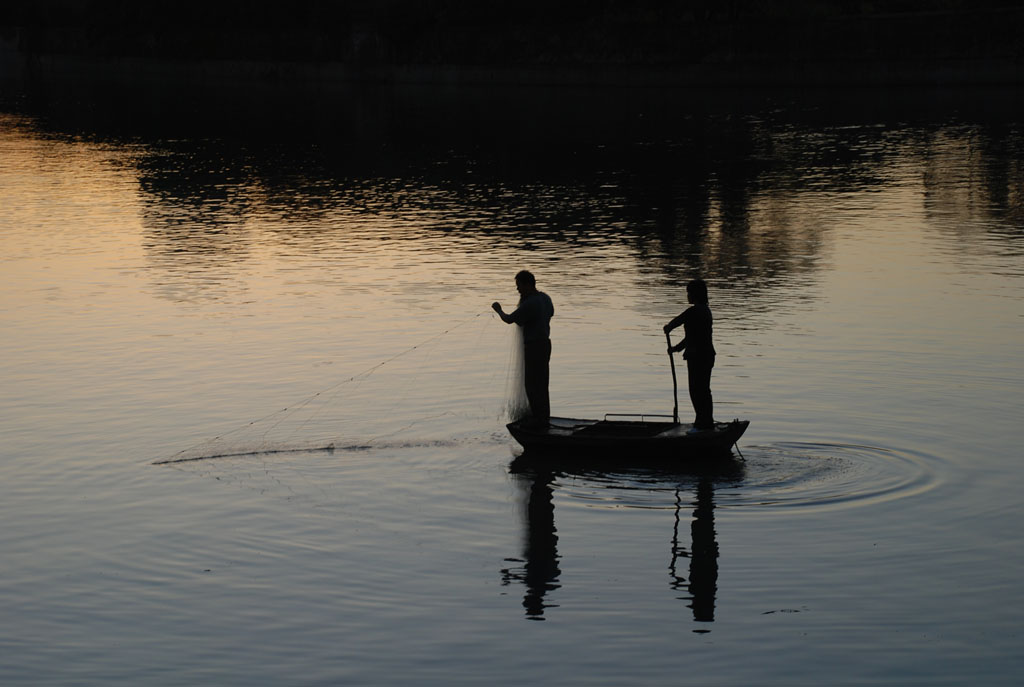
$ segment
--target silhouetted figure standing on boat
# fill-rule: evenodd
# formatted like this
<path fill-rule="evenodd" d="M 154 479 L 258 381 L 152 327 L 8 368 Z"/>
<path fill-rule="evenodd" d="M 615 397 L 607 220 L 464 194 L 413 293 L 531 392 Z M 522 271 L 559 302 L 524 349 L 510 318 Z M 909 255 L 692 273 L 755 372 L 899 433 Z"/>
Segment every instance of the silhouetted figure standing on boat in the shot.
<path fill-rule="evenodd" d="M 701 279 L 694 279 L 687 284 L 687 298 L 691 306 L 664 326 L 666 335 L 682 324 L 684 330 L 684 339 L 677 344 L 669 347 L 669 353 L 683 351 L 683 356 L 687 363 L 689 395 L 695 411 L 694 428 L 699 429 L 710 429 L 714 427 L 713 412 L 713 400 L 710 388 L 710 381 L 716 353 L 712 343 L 712 333 L 713 319 L 708 303 L 707 284 Z"/>
<path fill-rule="evenodd" d="M 505 313 L 498 302 L 493 302 L 492 307 L 502 320 L 509 324 L 516 324 L 522 328 L 523 342 L 525 391 L 532 415 L 532 423 L 546 427 L 550 418 L 550 405 L 548 389 L 549 379 L 549 364 L 551 353 L 550 320 L 554 312 L 552 301 L 548 295 L 537 290 L 534 274 L 524 270 L 516 274 L 515 281 L 520 297 L 517 309 L 511 313 Z"/>

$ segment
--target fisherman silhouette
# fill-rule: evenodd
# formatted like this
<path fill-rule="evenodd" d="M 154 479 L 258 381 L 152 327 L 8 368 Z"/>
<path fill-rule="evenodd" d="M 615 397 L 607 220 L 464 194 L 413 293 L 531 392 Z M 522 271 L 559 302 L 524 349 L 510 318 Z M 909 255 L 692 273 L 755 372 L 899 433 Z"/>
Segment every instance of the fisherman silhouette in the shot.
<path fill-rule="evenodd" d="M 666 335 L 682 324 L 684 331 L 684 339 L 677 344 L 668 348 L 669 353 L 684 351 L 683 356 L 687 363 L 689 395 L 695 412 L 694 430 L 714 429 L 713 408 L 713 399 L 710 388 L 710 381 L 716 353 L 712 343 L 712 333 L 713 319 L 708 303 L 707 284 L 701 279 L 693 279 L 686 286 L 688 301 L 691 306 L 664 326 Z"/>
<path fill-rule="evenodd" d="M 551 353 L 550 320 L 555 311 L 549 295 L 537 290 L 535 276 L 530 272 L 522 269 L 514 278 L 520 297 L 517 309 L 511 313 L 505 313 L 497 301 L 491 306 L 504 322 L 520 326 L 523 334 L 524 374 L 525 390 L 531 413 L 530 424 L 545 427 L 549 424 L 550 417 L 549 384 L 549 364 Z"/>

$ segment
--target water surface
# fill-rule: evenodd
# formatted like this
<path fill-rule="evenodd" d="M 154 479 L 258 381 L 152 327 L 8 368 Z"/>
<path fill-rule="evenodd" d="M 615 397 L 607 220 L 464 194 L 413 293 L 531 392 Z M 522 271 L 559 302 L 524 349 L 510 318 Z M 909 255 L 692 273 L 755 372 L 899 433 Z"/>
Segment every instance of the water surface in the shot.
<path fill-rule="evenodd" d="M 527 680 L 563 684 L 1013 684 L 1020 669 L 1020 410 L 1024 335 L 1024 131 L 1012 93 L 668 93 L 655 91 L 518 90 L 435 93 L 365 91 L 297 108 L 255 110 L 134 93 L 117 102 L 86 92 L 7 89 L 0 110 L 0 312 L 2 579 L 0 674 L 6 684 L 518 684 Z M 719 356 L 713 379 L 717 416 L 753 421 L 733 459 L 711 469 L 621 464 L 520 469 L 502 420 L 514 337 L 487 306 L 515 301 L 513 274 L 526 266 L 555 301 L 551 395 L 555 414 L 671 413 L 672 391 L 661 326 L 685 306 L 684 283 L 698 274 L 709 280 Z M 153 465 L 219 453 L 247 454 Z"/>

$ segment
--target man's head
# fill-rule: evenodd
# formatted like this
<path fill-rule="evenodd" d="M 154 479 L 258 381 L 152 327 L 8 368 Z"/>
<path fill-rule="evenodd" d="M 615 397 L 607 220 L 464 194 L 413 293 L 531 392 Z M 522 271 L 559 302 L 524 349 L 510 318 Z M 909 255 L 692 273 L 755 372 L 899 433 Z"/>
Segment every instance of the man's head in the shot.
<path fill-rule="evenodd" d="M 515 280 L 518 292 L 523 296 L 527 295 L 536 290 L 535 279 L 534 275 L 525 269 L 515 275 Z"/>
<path fill-rule="evenodd" d="M 689 302 L 697 304 L 708 304 L 708 292 L 706 282 L 702 279 L 698 278 L 688 282 L 686 289 Z"/>

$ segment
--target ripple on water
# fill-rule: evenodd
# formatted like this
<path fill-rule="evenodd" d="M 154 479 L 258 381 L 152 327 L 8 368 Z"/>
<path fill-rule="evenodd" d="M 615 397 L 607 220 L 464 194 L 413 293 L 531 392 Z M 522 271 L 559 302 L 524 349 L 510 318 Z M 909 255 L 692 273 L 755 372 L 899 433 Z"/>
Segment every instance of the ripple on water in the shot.
<path fill-rule="evenodd" d="M 870 506 L 885 502 L 914 497 L 934 489 L 942 483 L 939 461 L 935 457 L 912 451 L 850 444 L 802 443 L 793 442 L 742 448 L 742 455 L 712 470 L 572 471 L 565 473 L 560 485 L 565 496 L 592 507 L 673 508 L 675 504 L 671 493 L 708 479 L 713 485 L 716 508 L 781 508 L 819 511 Z"/>
<path fill-rule="evenodd" d="M 731 509 L 780 509 L 817 511 L 864 507 L 921 495 L 950 480 L 939 458 L 914 451 L 853 444 L 785 442 L 747 447 L 728 460 L 694 466 L 670 467 L 661 466 L 627 467 L 617 464 L 548 465 L 542 471 L 551 475 L 556 490 L 569 501 L 585 507 L 665 509 L 678 507 L 677 493 L 705 483 L 713 488 L 715 507 Z M 267 493 L 282 493 L 290 500 L 304 496 L 323 506 L 324 490 L 335 481 L 350 487 L 355 480 L 371 490 L 374 484 L 417 481 L 409 475 L 441 472 L 456 479 L 451 488 L 457 489 L 458 475 L 489 469 L 493 465 L 494 447 L 505 442 L 503 435 L 486 433 L 453 440 L 379 440 L 370 445 L 339 446 L 335 451 L 296 451 L 231 455 L 209 460 L 186 460 L 168 466 Z M 518 458 L 512 465 L 512 472 L 524 472 Z M 526 472 L 536 472 L 539 464 L 526 462 Z"/>
<path fill-rule="evenodd" d="M 804 443 L 781 443 L 772 445 L 743 448 L 747 467 L 745 481 L 739 491 L 723 495 L 722 506 L 737 505 L 831 510 L 840 508 L 869 506 L 884 502 L 913 497 L 931 490 L 940 484 L 937 459 L 917 452 L 850 444 Z"/>

